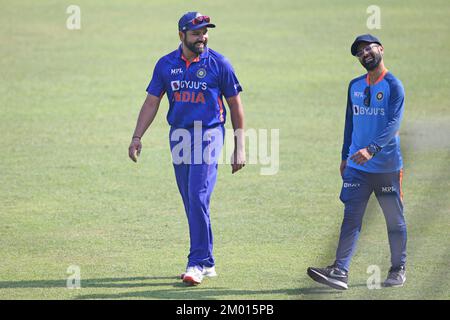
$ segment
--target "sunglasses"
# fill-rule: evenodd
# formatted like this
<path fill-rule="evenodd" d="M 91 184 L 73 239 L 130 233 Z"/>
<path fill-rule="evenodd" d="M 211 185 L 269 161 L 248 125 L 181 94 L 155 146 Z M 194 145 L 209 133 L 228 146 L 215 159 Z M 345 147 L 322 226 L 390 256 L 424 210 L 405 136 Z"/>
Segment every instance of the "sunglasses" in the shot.
<path fill-rule="evenodd" d="M 200 24 L 204 22 L 209 23 L 210 21 L 210 17 L 208 16 L 199 16 L 195 18 L 191 21 L 192 25 L 196 25 Z"/>
<path fill-rule="evenodd" d="M 364 101 L 364 105 L 367 107 L 371 106 L 370 105 L 371 95 L 370 91 L 370 87 L 369 86 L 365 88 L 364 93 L 365 96 Z"/>
<path fill-rule="evenodd" d="M 356 56 L 359 58 L 361 58 L 367 51 L 367 53 L 371 51 L 374 47 L 378 47 L 378 45 L 376 44 L 370 44 L 360 50 L 356 52 Z"/>

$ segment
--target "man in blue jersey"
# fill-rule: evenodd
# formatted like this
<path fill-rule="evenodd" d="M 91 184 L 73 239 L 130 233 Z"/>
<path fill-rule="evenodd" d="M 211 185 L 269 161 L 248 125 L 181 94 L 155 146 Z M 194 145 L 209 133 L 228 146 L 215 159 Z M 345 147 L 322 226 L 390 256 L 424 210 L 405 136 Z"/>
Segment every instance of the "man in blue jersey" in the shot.
<path fill-rule="evenodd" d="M 189 225 L 190 247 L 186 272 L 181 275 L 181 279 L 188 285 L 196 285 L 202 282 L 204 276 L 212 277 L 216 275 L 213 251 L 213 235 L 211 227 L 209 203 L 216 182 L 218 166 L 218 157 L 224 142 L 224 125 L 226 118 L 226 112 L 223 101 L 224 96 L 230 109 L 232 125 L 235 133 L 235 147 L 232 159 L 232 174 L 245 166 L 244 123 L 244 113 L 239 93 L 242 89 L 231 65 L 227 59 L 217 52 L 207 47 L 208 37 L 208 28 L 215 28 L 209 17 L 196 12 L 188 12 L 180 18 L 178 26 L 181 43 L 178 49 L 162 57 L 155 66 L 152 78 L 147 88 L 147 97 L 141 109 L 129 149 L 129 157 L 136 162 L 142 148 L 141 138 L 154 119 L 163 95 L 167 94 L 169 105 L 167 120 L 170 125 L 170 144 L 174 169 L 178 188 L 182 198 Z"/>
<path fill-rule="evenodd" d="M 402 185 L 403 165 L 400 149 L 399 130 L 404 108 L 404 91 L 402 83 L 384 67 L 383 56 L 384 50 L 379 39 L 369 34 L 357 36 L 351 47 L 351 52 L 368 72 L 349 83 L 344 136 L 340 169 L 343 182 L 340 198 L 345 205 L 344 214 L 335 262 L 326 268 L 308 268 L 307 273 L 314 280 L 340 290 L 347 289 L 349 265 L 361 230 L 362 220 L 370 195 L 374 192 L 385 216 L 391 254 L 391 267 L 383 286 L 401 286 L 405 283 L 406 248 L 407 234 L 403 212 Z"/>

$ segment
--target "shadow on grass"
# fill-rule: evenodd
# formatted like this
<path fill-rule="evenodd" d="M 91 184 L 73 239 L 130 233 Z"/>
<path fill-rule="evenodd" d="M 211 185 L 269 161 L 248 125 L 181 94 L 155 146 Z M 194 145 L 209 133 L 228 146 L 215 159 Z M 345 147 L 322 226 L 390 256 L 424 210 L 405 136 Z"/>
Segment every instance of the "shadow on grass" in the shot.
<path fill-rule="evenodd" d="M 162 286 L 173 285 L 178 277 L 128 277 L 126 278 L 112 278 L 90 279 L 82 279 L 81 284 L 82 288 L 127 288 L 157 286 Z M 66 279 L 61 279 L 59 280 L 36 280 L 14 281 L 0 281 L 0 289 L 11 288 L 67 288 Z M 173 280 L 173 282 L 160 282 L 155 283 L 149 282 L 142 282 L 151 280 Z M 133 283 L 133 282 L 138 281 L 140 282 Z"/>
<path fill-rule="evenodd" d="M 222 288 L 208 288 L 208 279 L 204 284 L 194 287 L 187 286 L 181 282 L 179 277 L 171 277 L 138 277 L 116 278 L 82 279 L 80 293 L 82 289 L 97 288 L 116 288 L 120 289 L 135 288 L 164 287 L 170 287 L 167 289 L 152 289 L 141 291 L 131 291 L 116 293 L 80 294 L 74 299 L 134 299 L 138 298 L 143 299 L 180 299 L 184 300 L 189 299 L 203 299 L 207 300 L 222 299 L 226 299 L 231 296 L 233 297 L 240 296 L 244 299 L 248 296 L 262 295 L 260 299 L 268 299 L 264 295 L 274 295 L 281 294 L 290 296 L 294 299 L 302 299 L 303 294 L 311 297 L 303 297 L 309 299 L 316 295 L 326 295 L 333 296 L 342 292 L 327 287 L 318 285 L 313 287 L 293 289 L 250 290 Z M 66 280 L 36 280 L 14 281 L 0 281 L 0 289 L 35 288 L 57 288 L 66 289 Z M 365 284 L 351 285 L 354 287 L 365 286 Z"/>
<path fill-rule="evenodd" d="M 262 299 L 268 299 L 264 295 L 275 295 L 280 294 L 292 296 L 292 299 L 314 299 L 314 295 L 324 295 L 320 299 L 335 298 L 337 294 L 344 292 L 326 287 L 315 287 L 292 289 L 253 290 L 244 290 L 224 288 L 207 288 L 206 286 L 188 287 L 180 282 L 174 285 L 174 289 L 167 289 L 147 291 L 128 292 L 113 294 L 101 294 L 79 295 L 76 299 L 159 299 L 194 299 L 210 300 L 221 299 L 229 299 L 230 295 L 234 299 L 236 296 L 240 296 L 244 299 L 249 296 L 253 296 L 262 295 Z M 366 286 L 366 284 L 358 284 L 351 287 L 359 287 Z"/>
<path fill-rule="evenodd" d="M 78 299 L 158 299 L 191 300 L 216 300 L 240 297 L 243 299 L 250 296 L 254 297 L 255 296 L 261 295 L 261 299 L 267 299 L 267 295 L 274 295 L 281 294 L 290 296 L 294 299 L 301 299 L 303 295 L 337 294 L 339 291 L 327 288 L 320 288 L 316 287 L 296 289 L 284 289 L 262 290 L 249 290 L 222 288 L 207 288 L 206 286 L 188 287 L 181 283 L 178 283 L 173 286 L 173 289 L 166 289 L 143 291 L 117 293 L 115 294 L 97 294 L 81 295 L 75 298 Z"/>

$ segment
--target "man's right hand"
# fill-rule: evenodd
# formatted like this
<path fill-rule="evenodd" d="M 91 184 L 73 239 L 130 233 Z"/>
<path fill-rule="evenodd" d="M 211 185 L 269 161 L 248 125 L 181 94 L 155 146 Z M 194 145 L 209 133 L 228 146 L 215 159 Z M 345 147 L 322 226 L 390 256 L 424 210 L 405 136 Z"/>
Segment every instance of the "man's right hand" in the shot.
<path fill-rule="evenodd" d="M 130 144 L 129 149 L 129 156 L 132 161 L 137 162 L 137 157 L 139 157 L 142 147 L 142 145 L 140 139 L 141 138 L 133 138 Z"/>
<path fill-rule="evenodd" d="M 340 172 L 342 178 L 343 176 L 343 174 L 345 169 L 347 165 L 347 161 L 346 160 L 342 160 L 341 164 L 340 165 Z"/>

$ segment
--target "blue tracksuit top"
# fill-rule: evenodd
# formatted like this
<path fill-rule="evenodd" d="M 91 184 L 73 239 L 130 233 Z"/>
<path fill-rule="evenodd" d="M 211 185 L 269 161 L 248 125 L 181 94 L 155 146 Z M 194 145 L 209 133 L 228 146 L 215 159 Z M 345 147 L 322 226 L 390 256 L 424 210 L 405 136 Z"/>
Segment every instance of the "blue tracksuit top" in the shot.
<path fill-rule="evenodd" d="M 344 140 L 342 150 L 342 160 L 347 160 L 347 165 L 356 169 L 372 173 L 386 173 L 400 170 L 403 166 L 402 158 L 400 148 L 399 130 L 404 110 L 404 89 L 400 80 L 396 78 L 393 74 L 385 70 L 375 84 L 369 86 L 368 73 L 352 80 L 349 85 L 345 123 Z M 358 165 L 350 159 L 350 156 L 359 150 L 368 146 L 369 144 L 373 144 L 381 149 L 374 157 L 363 165 Z"/>

